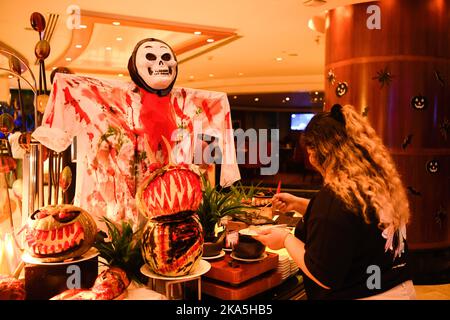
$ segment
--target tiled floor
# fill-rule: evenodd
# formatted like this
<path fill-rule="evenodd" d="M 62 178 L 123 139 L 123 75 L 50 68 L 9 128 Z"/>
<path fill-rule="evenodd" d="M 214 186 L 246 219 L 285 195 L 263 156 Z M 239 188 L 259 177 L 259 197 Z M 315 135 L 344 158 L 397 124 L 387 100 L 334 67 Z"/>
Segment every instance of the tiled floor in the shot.
<path fill-rule="evenodd" d="M 450 300 L 450 284 L 445 284 L 441 285 L 415 285 L 416 294 L 418 300 Z"/>

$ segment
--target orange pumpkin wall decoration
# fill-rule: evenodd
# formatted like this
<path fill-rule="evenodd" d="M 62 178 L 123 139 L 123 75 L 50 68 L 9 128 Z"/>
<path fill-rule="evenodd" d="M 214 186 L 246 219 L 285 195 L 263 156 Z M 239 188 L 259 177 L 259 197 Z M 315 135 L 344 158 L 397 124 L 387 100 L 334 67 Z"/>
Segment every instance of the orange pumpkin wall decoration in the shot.
<path fill-rule="evenodd" d="M 31 256 L 39 258 L 44 262 L 56 262 L 80 256 L 90 249 L 94 242 L 97 231 L 97 226 L 90 214 L 81 208 L 72 205 L 64 204 L 62 205 L 50 205 L 37 210 L 29 218 L 27 223 L 25 243 L 25 249 Z"/>

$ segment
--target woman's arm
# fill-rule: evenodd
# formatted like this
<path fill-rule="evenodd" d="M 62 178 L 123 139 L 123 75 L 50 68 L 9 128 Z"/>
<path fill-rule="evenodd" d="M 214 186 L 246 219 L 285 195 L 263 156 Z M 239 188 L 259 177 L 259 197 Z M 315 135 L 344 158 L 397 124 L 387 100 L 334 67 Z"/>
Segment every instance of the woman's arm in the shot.
<path fill-rule="evenodd" d="M 320 286 L 326 289 L 331 289 L 322 283 L 316 278 L 311 273 L 308 269 L 305 263 L 305 244 L 300 240 L 290 233 L 286 237 L 284 241 L 284 245 L 289 254 L 303 272 L 307 276 L 315 282 Z"/>
<path fill-rule="evenodd" d="M 287 193 L 280 193 L 273 196 L 272 201 L 273 209 L 278 210 L 282 212 L 285 212 L 294 210 L 302 214 L 304 214 L 308 206 L 310 199 L 303 198 L 294 196 L 294 195 Z"/>
<path fill-rule="evenodd" d="M 276 228 L 267 229 L 259 231 L 259 235 L 253 237 L 265 245 L 274 250 L 278 250 L 285 247 L 289 254 L 306 276 L 310 278 L 320 286 L 326 289 L 330 289 L 311 274 L 307 267 L 305 263 L 305 244 L 300 240 L 295 237 L 288 229 Z"/>

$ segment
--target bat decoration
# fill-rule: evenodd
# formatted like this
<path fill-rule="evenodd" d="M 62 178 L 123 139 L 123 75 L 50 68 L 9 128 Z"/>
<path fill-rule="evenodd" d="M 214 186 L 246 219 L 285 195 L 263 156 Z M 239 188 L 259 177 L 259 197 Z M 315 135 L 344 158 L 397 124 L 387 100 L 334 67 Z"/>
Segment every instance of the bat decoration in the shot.
<path fill-rule="evenodd" d="M 385 84 L 387 87 L 391 82 L 394 76 L 389 72 L 387 66 L 382 70 L 380 70 L 378 71 L 376 76 L 371 79 L 378 80 L 381 85 L 381 88 L 383 88 Z"/>
<path fill-rule="evenodd" d="M 440 206 L 438 210 L 435 215 L 435 222 L 439 225 L 440 229 L 442 227 L 442 223 L 445 218 L 446 218 L 447 214 L 443 206 Z"/>
<path fill-rule="evenodd" d="M 434 74 L 436 78 L 436 79 L 442 87 L 445 87 L 445 82 L 443 78 L 442 77 L 442 76 L 438 70 L 436 70 L 435 69 Z"/>
<path fill-rule="evenodd" d="M 420 196 L 422 195 L 421 192 L 418 191 L 411 186 L 408 186 L 407 188 L 410 193 L 411 194 L 415 196 Z"/>
<path fill-rule="evenodd" d="M 408 134 L 408 136 L 404 138 L 402 145 L 402 149 L 404 150 L 411 144 L 413 135 L 412 134 Z"/>
<path fill-rule="evenodd" d="M 440 132 L 443 137 L 445 141 L 447 141 L 450 131 L 450 122 L 446 117 L 443 122 L 439 125 Z"/>

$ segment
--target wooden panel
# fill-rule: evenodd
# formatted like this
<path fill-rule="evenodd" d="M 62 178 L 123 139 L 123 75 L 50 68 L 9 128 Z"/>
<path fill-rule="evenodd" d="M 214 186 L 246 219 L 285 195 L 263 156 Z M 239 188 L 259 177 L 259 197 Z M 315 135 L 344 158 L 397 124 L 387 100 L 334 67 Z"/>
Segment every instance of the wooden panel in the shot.
<path fill-rule="evenodd" d="M 210 271 L 204 275 L 204 278 L 208 278 L 224 282 L 228 284 L 237 285 L 254 278 L 266 272 L 277 268 L 278 264 L 278 255 L 275 253 L 266 252 L 267 256 L 265 259 L 257 262 L 243 262 L 235 260 L 227 253 L 224 258 L 216 261 L 210 261 L 211 265 Z M 234 267 L 230 265 L 230 261 L 234 261 Z"/>
<path fill-rule="evenodd" d="M 325 109 L 329 109 L 334 103 L 351 104 L 361 113 L 368 107 L 367 118 L 390 151 L 401 175 L 405 186 L 420 192 L 420 197 L 409 191 L 409 198 L 412 216 L 408 229 L 408 240 L 411 248 L 434 248 L 450 246 L 449 218 L 450 210 L 450 131 L 446 138 L 442 131 L 443 122 L 450 121 L 450 34 L 450 2 L 441 0 L 387 0 L 358 4 L 337 8 L 329 12 L 330 26 L 327 30 L 325 77 L 331 69 L 337 78 L 334 85 L 326 80 L 325 91 Z M 367 7 L 373 3 L 381 8 L 381 30 L 371 30 L 367 28 Z M 418 110 L 411 106 L 412 97 L 420 95 L 425 96 L 429 102 L 427 108 Z M 428 161 L 436 158 L 441 164 L 440 172 L 433 174 L 427 172 L 425 166 Z M 342 97 L 336 97 L 335 90 L 337 83 L 347 81 L 349 92 Z M 377 77 L 385 69 L 392 77 L 391 82 L 383 85 L 378 81 Z M 402 145 L 407 135 L 412 135 L 411 143 L 406 146 Z M 441 208 L 444 214 L 440 222 L 437 214 Z"/>
<path fill-rule="evenodd" d="M 242 300 L 247 299 L 272 288 L 280 284 L 282 280 L 281 274 L 274 271 L 259 277 L 242 285 L 238 286 L 232 286 L 225 284 L 208 280 L 202 277 L 202 292 L 209 295 L 220 299 L 227 300 Z"/>

